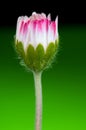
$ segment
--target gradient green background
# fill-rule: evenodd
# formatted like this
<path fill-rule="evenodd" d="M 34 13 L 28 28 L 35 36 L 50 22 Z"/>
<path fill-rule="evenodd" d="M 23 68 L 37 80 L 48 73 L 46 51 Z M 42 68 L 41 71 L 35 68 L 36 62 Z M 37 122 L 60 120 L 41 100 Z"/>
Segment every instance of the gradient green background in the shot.
<path fill-rule="evenodd" d="M 59 28 L 60 40 L 60 45 L 59 52 L 56 58 L 56 60 L 51 69 L 44 71 L 42 78 L 43 88 L 42 86 L 43 92 L 43 121 L 42 126 L 43 126 L 42 130 L 86 130 L 86 25 L 69 25 L 61 26 L 60 24 Z M 13 40 L 16 29 L 16 28 L 7 27 L 5 28 L 0 28 L 0 130 L 34 130 L 35 105 L 35 95 L 33 77 L 32 73 L 28 72 L 19 64 L 19 60 L 17 56 L 13 47 Z"/>

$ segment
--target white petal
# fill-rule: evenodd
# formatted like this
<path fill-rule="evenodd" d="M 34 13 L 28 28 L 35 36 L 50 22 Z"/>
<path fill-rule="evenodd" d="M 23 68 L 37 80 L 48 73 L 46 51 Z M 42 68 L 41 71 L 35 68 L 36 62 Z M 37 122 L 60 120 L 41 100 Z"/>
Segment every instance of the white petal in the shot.
<path fill-rule="evenodd" d="M 48 35 L 48 44 L 51 42 L 55 42 L 55 38 L 54 31 L 52 27 L 52 21 L 50 25 L 49 24 Z"/>
<path fill-rule="evenodd" d="M 34 15 L 35 14 L 36 16 L 36 12 L 35 11 L 31 14 Z"/>
<path fill-rule="evenodd" d="M 19 40 L 20 42 L 20 29 L 21 23 L 23 19 L 23 17 L 19 17 L 17 21 L 17 25 L 16 34 L 16 40 Z"/>
<path fill-rule="evenodd" d="M 41 14 L 43 19 L 47 18 L 46 17 L 46 14 L 42 13 Z"/>
<path fill-rule="evenodd" d="M 47 20 L 51 20 L 51 14 L 48 14 L 47 18 L 49 19 Z"/>
<path fill-rule="evenodd" d="M 56 25 L 56 36 L 58 39 L 58 16 L 57 16 L 55 21 Z"/>

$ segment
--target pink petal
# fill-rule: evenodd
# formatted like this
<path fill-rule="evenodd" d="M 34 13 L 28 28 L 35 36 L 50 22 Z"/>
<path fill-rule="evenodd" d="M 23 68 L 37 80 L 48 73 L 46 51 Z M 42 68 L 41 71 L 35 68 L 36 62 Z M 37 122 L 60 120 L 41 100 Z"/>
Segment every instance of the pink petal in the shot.
<path fill-rule="evenodd" d="M 20 34 L 23 28 L 24 22 L 24 21 L 22 21 L 20 27 Z"/>
<path fill-rule="evenodd" d="M 34 31 L 35 31 L 38 24 L 38 20 L 34 20 L 33 23 L 33 27 Z"/>
<path fill-rule="evenodd" d="M 26 27 L 28 27 L 28 23 L 24 23 L 23 32 L 24 33 L 26 33 L 28 28 Z"/>
<path fill-rule="evenodd" d="M 48 19 L 45 20 L 46 24 L 46 31 L 48 32 L 49 27 L 50 23 L 50 20 Z"/>
<path fill-rule="evenodd" d="M 54 21 L 50 23 L 52 24 L 50 25 L 52 30 L 54 33 L 55 36 L 56 34 L 56 23 Z"/>
<path fill-rule="evenodd" d="M 47 45 L 51 42 L 55 42 L 55 41 L 58 36 L 58 18 L 57 16 L 55 21 L 51 21 L 51 17 L 50 14 L 46 17 L 47 16 L 43 13 L 39 14 L 40 13 L 36 13 L 34 12 L 31 17 L 23 16 L 18 18 L 17 24 L 16 39 L 18 39 L 20 42 L 21 40 L 24 45 L 24 48 L 26 48 L 29 43 L 34 44 L 32 45 L 36 47 L 39 43 L 42 43 L 45 49 L 46 49 Z"/>

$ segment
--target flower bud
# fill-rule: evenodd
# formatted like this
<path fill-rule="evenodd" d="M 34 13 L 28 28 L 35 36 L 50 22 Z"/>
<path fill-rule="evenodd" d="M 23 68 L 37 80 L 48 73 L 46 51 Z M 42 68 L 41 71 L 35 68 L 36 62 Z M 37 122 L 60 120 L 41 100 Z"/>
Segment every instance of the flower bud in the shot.
<path fill-rule="evenodd" d="M 16 33 L 15 44 L 17 51 L 23 60 L 26 65 L 30 70 L 38 72 L 43 70 L 44 69 L 48 66 L 49 66 L 52 61 L 53 60 L 55 55 L 57 51 L 58 45 L 58 16 L 55 21 L 51 21 L 50 15 L 46 16 L 44 13 L 38 14 L 34 12 L 30 17 L 24 16 L 18 18 L 17 25 Z"/>

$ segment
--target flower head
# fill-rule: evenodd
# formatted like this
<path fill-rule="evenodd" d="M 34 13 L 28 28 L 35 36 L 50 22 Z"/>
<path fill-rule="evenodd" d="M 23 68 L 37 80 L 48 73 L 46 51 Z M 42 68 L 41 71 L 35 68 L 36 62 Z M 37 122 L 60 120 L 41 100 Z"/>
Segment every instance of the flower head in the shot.
<path fill-rule="evenodd" d="M 44 13 L 38 14 L 34 12 L 33 11 L 32 16 L 29 17 L 25 16 L 19 17 L 17 23 L 16 37 L 15 42 L 16 47 L 19 53 L 24 60 L 25 64 L 32 70 L 36 71 L 40 71 L 46 67 L 50 62 L 56 51 L 57 46 L 58 42 L 58 16 L 55 21 L 51 21 L 50 13 L 46 18 L 46 15 Z"/>

